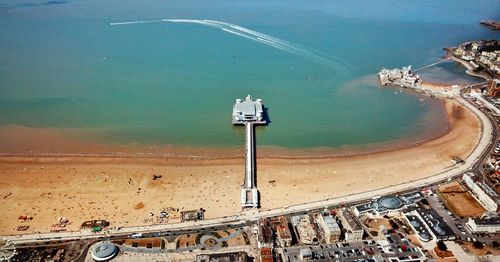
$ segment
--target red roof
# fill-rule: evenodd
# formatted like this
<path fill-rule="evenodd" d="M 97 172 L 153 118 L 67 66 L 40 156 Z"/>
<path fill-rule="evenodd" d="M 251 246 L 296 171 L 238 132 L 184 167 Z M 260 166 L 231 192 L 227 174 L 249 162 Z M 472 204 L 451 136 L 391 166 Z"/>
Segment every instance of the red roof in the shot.
<path fill-rule="evenodd" d="M 261 255 L 261 261 L 264 262 L 274 262 L 274 260 L 272 254 L 272 249 L 270 248 L 264 247 L 260 249 Z"/>

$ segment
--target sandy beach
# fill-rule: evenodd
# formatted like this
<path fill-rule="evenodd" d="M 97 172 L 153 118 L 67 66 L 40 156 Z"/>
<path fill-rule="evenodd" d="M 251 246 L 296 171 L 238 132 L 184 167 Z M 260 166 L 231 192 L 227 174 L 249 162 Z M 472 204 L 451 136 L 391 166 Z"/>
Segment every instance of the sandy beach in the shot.
<path fill-rule="evenodd" d="M 151 224 L 147 221 L 150 212 L 157 215 L 162 208 L 175 207 L 186 210 L 204 208 L 207 218 L 231 215 L 241 211 L 239 200 L 239 189 L 243 179 L 244 166 L 243 158 L 188 159 L 132 158 L 128 157 L 28 156 L 1 156 L 0 161 L 0 206 L 3 215 L 0 220 L 0 235 L 23 233 L 15 230 L 20 225 L 29 225 L 28 233 L 49 231 L 52 224 L 56 223 L 58 217 L 65 217 L 71 220 L 68 230 L 77 230 L 84 220 L 105 219 L 110 221 L 112 226 L 125 226 Z M 345 157 L 305 158 L 280 158 L 259 156 L 257 185 L 261 193 L 261 204 L 263 209 L 301 203 L 388 186 L 433 175 L 453 165 L 452 157 L 466 158 L 474 148 L 479 138 L 481 125 L 476 116 L 452 100 L 446 100 L 445 105 L 450 126 L 449 132 L 437 138 L 415 146 L 376 153 Z M 33 221 L 19 222 L 18 215 L 33 215 Z M 162 175 L 159 179 L 153 180 L 153 175 Z"/>

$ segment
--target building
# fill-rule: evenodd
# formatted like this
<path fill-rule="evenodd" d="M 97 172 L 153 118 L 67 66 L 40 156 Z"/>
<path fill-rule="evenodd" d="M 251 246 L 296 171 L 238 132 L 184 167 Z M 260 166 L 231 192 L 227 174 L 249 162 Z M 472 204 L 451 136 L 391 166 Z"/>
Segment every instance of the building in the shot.
<path fill-rule="evenodd" d="M 334 243 L 339 241 L 341 233 L 341 231 L 340 227 L 336 221 L 332 216 L 323 216 L 322 214 L 318 214 L 316 217 L 316 221 L 318 225 L 321 229 L 323 233 L 323 237 L 326 243 Z"/>
<path fill-rule="evenodd" d="M 295 216 L 291 217 L 291 222 L 295 229 L 298 241 L 302 244 L 310 245 L 311 244 L 317 244 L 318 242 L 318 238 L 316 232 L 313 228 L 312 224 L 311 223 L 311 218 L 307 215 L 297 215 L 299 216 Z"/>
<path fill-rule="evenodd" d="M 418 88 L 422 81 L 419 77 L 420 76 L 411 71 L 411 64 L 407 67 L 403 67 L 402 69 L 394 69 L 390 70 L 383 68 L 381 70 L 378 74 L 381 84 L 385 86 L 388 85 L 393 85 L 397 86 L 414 88 Z"/>
<path fill-rule="evenodd" d="M 260 249 L 260 262 L 274 262 L 273 254 L 272 252 L 272 248 L 268 247 L 264 247 Z"/>
<path fill-rule="evenodd" d="M 307 261 L 312 259 L 312 250 L 309 248 L 301 248 L 299 252 L 300 257 L 301 261 Z"/>
<path fill-rule="evenodd" d="M 436 211 L 432 209 L 427 209 L 419 206 L 407 209 L 404 213 L 408 221 L 415 231 L 420 232 L 423 234 L 431 233 L 432 238 L 439 240 L 453 240 L 457 237 L 454 232 L 446 223 L 443 219 Z M 415 220 L 419 223 L 417 225 L 414 221 L 412 224 L 413 219 L 410 216 L 414 216 L 419 219 Z M 417 227 L 422 225 L 426 226 L 425 227 L 427 232 Z M 428 237 L 424 235 L 418 236 L 423 240 Z"/>
<path fill-rule="evenodd" d="M 339 218 L 341 223 L 344 230 L 344 240 L 347 241 L 361 241 L 363 237 L 364 231 L 363 227 L 360 224 L 353 213 L 348 210 L 343 211 L 339 209 L 338 216 Z"/>
<path fill-rule="evenodd" d="M 403 209 L 409 206 L 415 205 L 419 201 L 423 198 L 422 193 L 409 193 L 401 196 L 390 195 L 372 199 L 372 201 L 367 203 L 362 204 L 354 207 L 353 210 L 354 214 L 359 217 L 364 214 L 380 216 L 393 214 L 394 213 L 399 213 Z"/>
<path fill-rule="evenodd" d="M 470 189 L 472 191 L 473 195 L 483 207 L 487 210 L 491 212 L 495 212 L 498 208 L 498 203 L 499 197 L 497 193 L 492 188 L 487 185 L 473 173 L 467 173 L 463 175 L 463 179 L 465 183 Z"/>
<path fill-rule="evenodd" d="M 486 217 L 482 218 L 469 218 L 468 223 L 467 221 L 466 225 L 470 230 L 471 232 L 475 233 L 479 232 L 494 233 L 500 232 L 500 217 Z"/>
<path fill-rule="evenodd" d="M 407 241 L 401 241 L 401 239 L 395 239 L 390 243 L 385 240 L 385 244 L 380 241 L 375 241 L 369 240 L 362 242 L 357 242 L 330 244 L 325 244 L 309 246 L 296 246 L 284 249 L 279 253 L 280 259 L 277 261 L 292 262 L 315 261 L 364 261 L 377 262 L 388 261 L 392 262 L 403 261 L 412 261 L 416 262 L 424 261 L 425 258 L 421 250 Z M 397 250 L 403 245 L 406 246 L 406 249 Z"/>
<path fill-rule="evenodd" d="M 405 214 L 404 215 L 404 219 L 405 217 L 406 221 L 417 234 L 418 237 L 421 241 L 426 242 L 432 240 L 432 237 L 424 223 L 420 218 L 419 216 L 413 215 L 409 213 Z"/>
<path fill-rule="evenodd" d="M 474 98 L 479 101 L 482 105 L 490 110 L 496 115 L 500 115 L 500 110 L 495 104 L 491 103 L 483 97 L 481 93 L 477 92 L 473 92 L 473 89 L 470 93 L 470 96 Z"/>
<path fill-rule="evenodd" d="M 500 96 L 500 79 L 492 79 L 494 80 L 490 80 L 487 87 L 487 92 L 488 96 L 496 98 L 499 98 Z"/>
<path fill-rule="evenodd" d="M 271 222 L 276 231 L 277 239 L 281 247 L 290 247 L 292 244 L 292 235 L 289 227 L 289 223 L 288 219 L 284 216 L 281 216 L 277 217 L 271 218 Z"/>
<path fill-rule="evenodd" d="M 115 257 L 119 252 L 119 250 L 117 246 L 109 242 L 98 242 L 92 246 L 91 256 L 94 261 L 99 261 L 97 262 L 104 261 L 108 261 Z"/>
<path fill-rule="evenodd" d="M 261 124 L 266 124 L 266 121 L 264 117 L 264 108 L 261 99 L 253 100 L 251 96 L 248 94 L 244 101 L 240 99 L 236 99 L 236 102 L 233 108 L 233 124 L 245 124 L 249 122 Z"/>
<path fill-rule="evenodd" d="M 274 239 L 273 228 L 270 218 L 262 218 L 259 220 L 259 224 L 258 243 L 258 247 L 272 247 L 274 243 Z"/>
<path fill-rule="evenodd" d="M 231 253 L 227 253 L 209 254 L 197 255 L 196 258 L 196 262 L 246 262 L 248 261 L 248 257 L 247 253 L 243 252 L 233 252 Z"/>

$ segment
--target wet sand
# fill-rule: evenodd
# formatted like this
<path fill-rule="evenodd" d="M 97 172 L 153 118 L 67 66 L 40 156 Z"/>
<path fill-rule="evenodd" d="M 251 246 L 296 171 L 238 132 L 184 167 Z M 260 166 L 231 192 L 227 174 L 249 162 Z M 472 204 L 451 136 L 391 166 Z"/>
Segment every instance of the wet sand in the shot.
<path fill-rule="evenodd" d="M 174 158 L 64 156 L 1 156 L 0 161 L 0 206 L 3 215 L 0 220 L 0 234 L 18 234 L 15 228 L 19 225 L 31 225 L 26 233 L 49 231 L 52 224 L 56 223 L 57 217 L 66 217 L 71 221 L 70 230 L 77 230 L 83 221 L 93 219 L 108 219 L 112 226 L 143 225 L 150 212 L 158 214 L 161 208 L 175 207 L 187 210 L 205 208 L 207 218 L 230 215 L 241 211 L 239 200 L 239 189 L 243 179 L 244 167 L 243 157 L 231 157 L 202 158 L 196 157 Z M 301 203 L 379 188 L 430 176 L 452 165 L 453 156 L 465 158 L 471 153 L 479 139 L 481 124 L 475 115 L 453 101 L 447 99 L 445 104 L 450 126 L 449 132 L 435 139 L 414 146 L 355 156 L 319 157 L 265 157 L 259 153 L 257 183 L 260 191 L 262 208 L 270 208 Z M 18 215 L 30 214 L 35 218 L 29 222 L 17 222 Z M 162 175 L 160 179 L 153 180 L 153 175 Z M 49 142 L 41 140 L 41 144 Z"/>

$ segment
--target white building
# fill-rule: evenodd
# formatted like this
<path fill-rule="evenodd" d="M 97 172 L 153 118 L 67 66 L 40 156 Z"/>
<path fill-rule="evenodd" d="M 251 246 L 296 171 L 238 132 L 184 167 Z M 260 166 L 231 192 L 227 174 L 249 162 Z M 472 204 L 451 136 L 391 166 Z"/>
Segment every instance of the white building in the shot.
<path fill-rule="evenodd" d="M 480 232 L 495 233 L 500 232 L 500 217 L 496 217 L 492 218 L 469 218 L 469 220 L 466 224 L 466 225 L 473 233 Z"/>
<path fill-rule="evenodd" d="M 323 232 L 324 236 L 324 239 L 326 243 L 333 243 L 338 242 L 341 234 L 341 230 L 339 225 L 338 224 L 332 216 L 324 216 L 320 214 L 316 217 L 316 222 Z"/>
<path fill-rule="evenodd" d="M 339 211 L 338 215 L 341 223 L 344 230 L 344 235 L 345 241 L 362 241 L 363 233 L 364 235 L 364 230 L 357 220 L 353 213 L 347 210 L 343 211 L 339 210 Z"/>
<path fill-rule="evenodd" d="M 498 206 L 497 199 L 498 201 L 498 194 L 492 189 L 488 186 L 482 181 L 478 179 L 473 173 L 467 173 L 463 175 L 463 179 L 465 183 L 472 191 L 473 195 L 487 211 L 494 212 L 497 210 Z"/>
<path fill-rule="evenodd" d="M 95 244 L 94 244 L 91 249 L 91 256 L 93 260 L 98 262 L 103 261 L 108 261 L 115 257 L 119 252 L 118 247 L 110 242 L 99 242 Z"/>
<path fill-rule="evenodd" d="M 266 120 L 264 117 L 264 109 L 261 98 L 255 100 L 248 94 L 245 100 L 237 99 L 235 104 L 233 107 L 233 124 L 244 124 L 249 122 L 259 124 L 266 124 Z"/>
<path fill-rule="evenodd" d="M 292 226 L 293 225 L 295 227 L 298 238 L 298 241 L 302 244 L 308 245 L 313 244 L 317 244 L 318 242 L 318 238 L 315 231 L 312 226 L 310 217 L 307 215 L 299 215 L 291 217 Z"/>

